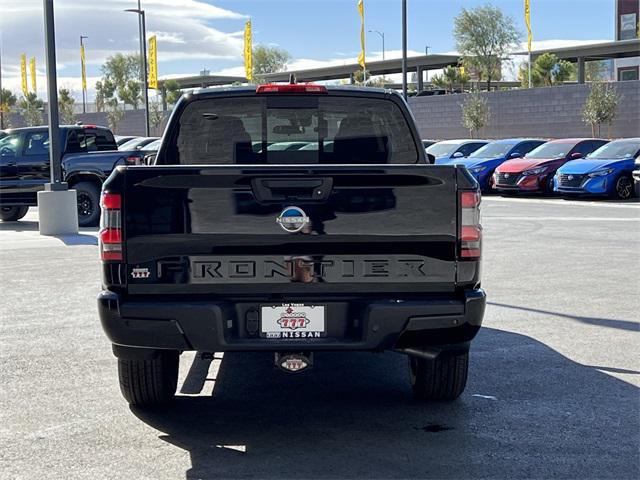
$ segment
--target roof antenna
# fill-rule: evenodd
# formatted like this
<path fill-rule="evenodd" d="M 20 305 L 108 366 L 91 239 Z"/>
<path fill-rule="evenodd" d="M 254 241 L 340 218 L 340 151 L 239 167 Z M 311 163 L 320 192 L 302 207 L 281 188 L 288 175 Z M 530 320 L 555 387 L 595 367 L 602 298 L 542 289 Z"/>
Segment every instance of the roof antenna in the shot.
<path fill-rule="evenodd" d="M 294 73 L 291 73 L 289 76 L 289 84 L 296 84 L 296 77 Z"/>

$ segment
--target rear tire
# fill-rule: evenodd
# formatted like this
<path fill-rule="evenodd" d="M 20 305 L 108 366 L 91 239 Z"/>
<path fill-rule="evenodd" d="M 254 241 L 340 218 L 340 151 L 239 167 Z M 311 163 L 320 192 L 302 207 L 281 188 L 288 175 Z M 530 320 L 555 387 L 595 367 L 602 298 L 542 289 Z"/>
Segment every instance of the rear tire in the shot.
<path fill-rule="evenodd" d="M 459 397 L 466 387 L 468 372 L 468 364 L 469 356 L 468 352 L 443 352 L 432 360 L 409 356 L 409 369 L 411 385 L 415 396 L 419 399 L 425 401 L 452 401 Z"/>
<path fill-rule="evenodd" d="M 0 209 L 0 220 L 7 222 L 8 221 L 17 221 L 23 218 L 27 214 L 29 206 L 2 206 Z"/>
<path fill-rule="evenodd" d="M 98 225 L 100 217 L 100 186 L 91 182 L 79 182 L 72 187 L 77 192 L 78 214 L 78 224 L 82 227 L 92 227 Z"/>
<path fill-rule="evenodd" d="M 177 386 L 179 359 L 178 351 L 160 350 L 153 359 L 118 359 L 118 369 L 120 388 L 123 396 L 129 404 L 138 406 L 153 405 L 169 402 L 174 398 Z"/>

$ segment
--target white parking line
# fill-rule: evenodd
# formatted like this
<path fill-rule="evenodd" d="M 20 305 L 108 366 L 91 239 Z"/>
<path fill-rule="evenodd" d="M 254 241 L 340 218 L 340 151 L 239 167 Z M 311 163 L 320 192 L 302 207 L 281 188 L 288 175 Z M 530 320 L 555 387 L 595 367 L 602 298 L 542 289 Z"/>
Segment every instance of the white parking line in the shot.
<path fill-rule="evenodd" d="M 562 205 L 569 206 L 602 207 L 636 209 L 640 209 L 640 202 L 622 203 L 612 203 L 605 201 L 585 201 L 575 200 L 553 199 L 527 198 L 504 197 L 488 196 L 482 196 L 482 202 L 497 202 L 516 203 L 539 204 Z"/>
<path fill-rule="evenodd" d="M 564 221 L 584 221 L 593 222 L 597 221 L 608 222 L 640 222 L 640 217 L 636 218 L 626 218 L 588 217 L 552 217 L 546 216 L 542 217 L 530 216 L 507 216 L 483 215 L 482 219 L 518 220 L 533 221 L 547 221 L 551 220 Z"/>

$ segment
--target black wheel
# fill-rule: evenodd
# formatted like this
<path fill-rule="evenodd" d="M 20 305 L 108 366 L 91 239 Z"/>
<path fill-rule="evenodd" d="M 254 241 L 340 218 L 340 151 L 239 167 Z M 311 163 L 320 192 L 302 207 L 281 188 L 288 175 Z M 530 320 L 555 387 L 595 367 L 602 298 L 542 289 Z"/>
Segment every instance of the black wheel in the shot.
<path fill-rule="evenodd" d="M 452 401 L 459 397 L 465 388 L 468 374 L 468 352 L 443 352 L 432 360 L 414 357 L 409 357 L 410 382 L 414 393 L 418 399 L 426 401 Z"/>
<path fill-rule="evenodd" d="M 545 192 L 547 196 L 552 196 L 557 192 L 554 192 L 554 174 L 550 174 L 547 179 L 546 182 L 546 187 Z"/>
<path fill-rule="evenodd" d="M 18 221 L 26 215 L 28 211 L 29 206 L 2 206 L 0 209 L 0 220 L 5 221 Z"/>
<path fill-rule="evenodd" d="M 481 192 L 484 194 L 489 194 L 497 192 L 493 189 L 494 182 L 493 177 L 494 172 L 492 171 L 487 177 L 484 183 L 484 185 L 481 185 Z"/>
<path fill-rule="evenodd" d="M 97 184 L 89 182 L 79 182 L 72 187 L 77 193 L 78 223 L 80 227 L 89 227 L 98 225 L 100 217 L 100 188 Z"/>
<path fill-rule="evenodd" d="M 629 176 L 624 174 L 620 176 L 616 181 L 613 194 L 614 198 L 624 200 L 628 199 L 632 197 L 634 192 L 634 186 L 632 178 Z"/>
<path fill-rule="evenodd" d="M 169 402 L 173 399 L 177 386 L 179 359 L 178 351 L 164 350 L 158 350 L 154 359 L 118 359 L 118 370 L 120 387 L 122 394 L 129 404 L 143 406 Z"/>

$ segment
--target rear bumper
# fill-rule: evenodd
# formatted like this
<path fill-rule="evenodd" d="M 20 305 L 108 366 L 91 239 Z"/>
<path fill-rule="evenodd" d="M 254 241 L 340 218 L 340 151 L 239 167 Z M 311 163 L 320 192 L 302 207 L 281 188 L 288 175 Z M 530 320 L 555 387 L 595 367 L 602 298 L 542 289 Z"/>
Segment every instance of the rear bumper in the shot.
<path fill-rule="evenodd" d="M 116 292 L 104 291 L 98 295 L 98 307 L 101 324 L 107 336 L 114 345 L 138 348 L 213 351 L 358 350 L 378 350 L 458 344 L 468 342 L 474 338 L 480 328 L 485 310 L 486 296 L 482 289 L 466 290 L 463 298 L 436 296 L 405 301 L 376 299 L 375 301 L 329 299 L 318 300 L 306 299 L 308 303 L 327 305 L 326 337 L 307 339 L 266 339 L 250 333 L 247 327 L 247 312 L 254 311 L 265 302 L 241 300 L 213 302 L 201 301 L 123 300 Z M 303 303 L 305 299 L 291 299 Z"/>

